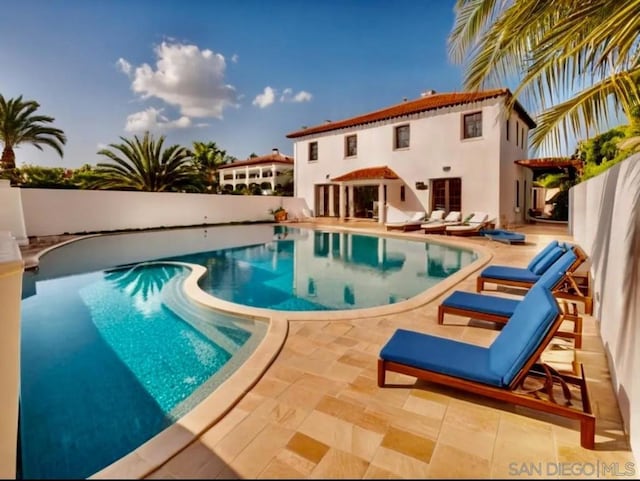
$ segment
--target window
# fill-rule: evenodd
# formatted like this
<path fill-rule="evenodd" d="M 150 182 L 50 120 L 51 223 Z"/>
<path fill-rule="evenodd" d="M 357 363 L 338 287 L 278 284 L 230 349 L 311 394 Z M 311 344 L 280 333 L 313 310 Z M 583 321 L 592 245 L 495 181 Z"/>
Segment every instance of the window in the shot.
<path fill-rule="evenodd" d="M 516 130 L 516 136 L 517 134 L 516 140 L 516 144 L 517 146 L 520 145 L 520 129 L 519 124 L 516 120 L 516 126 L 515 124 Z"/>
<path fill-rule="evenodd" d="M 318 159 L 318 143 L 316 142 L 310 142 L 309 145 L 309 161 L 317 161 Z"/>
<path fill-rule="evenodd" d="M 482 112 L 475 112 L 477 113 L 467 114 L 463 116 L 463 138 L 466 139 L 478 137 L 482 137 Z"/>
<path fill-rule="evenodd" d="M 395 128 L 394 143 L 394 148 L 397 149 L 408 148 L 410 144 L 410 125 L 403 125 Z"/>
<path fill-rule="evenodd" d="M 509 141 L 510 133 L 510 123 L 509 119 L 507 119 L 506 124 L 506 140 Z"/>
<path fill-rule="evenodd" d="M 520 181 L 518 180 L 516 180 L 516 185 L 515 202 L 515 206 L 518 210 L 520 207 Z"/>
<path fill-rule="evenodd" d="M 405 186 L 400 186 L 400 200 L 401 202 L 405 202 Z"/>
<path fill-rule="evenodd" d="M 345 157 L 352 157 L 357 155 L 357 135 L 350 135 L 345 137 Z"/>
<path fill-rule="evenodd" d="M 521 146 L 524 150 L 525 146 L 525 129 L 523 125 L 522 129 L 521 140 Z"/>

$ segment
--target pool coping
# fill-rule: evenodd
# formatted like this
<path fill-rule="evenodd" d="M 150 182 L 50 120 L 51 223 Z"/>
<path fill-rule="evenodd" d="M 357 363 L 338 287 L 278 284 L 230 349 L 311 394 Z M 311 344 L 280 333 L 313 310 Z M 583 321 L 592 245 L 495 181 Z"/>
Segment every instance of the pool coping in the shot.
<path fill-rule="evenodd" d="M 279 311 L 236 304 L 215 297 L 202 290 L 198 285 L 198 281 L 206 272 L 206 268 L 199 265 L 182 263 L 189 266 L 191 272 L 184 282 L 183 288 L 187 296 L 199 303 L 230 314 L 268 323 L 267 332 L 257 348 L 235 372 L 202 401 L 173 424 L 156 435 L 134 450 L 92 475 L 87 479 L 139 479 L 149 475 L 190 445 L 226 415 L 253 387 L 276 359 L 287 339 L 290 322 L 303 321 L 336 321 L 384 316 L 413 310 L 430 302 L 487 264 L 493 257 L 491 249 L 462 239 L 438 235 L 384 232 L 347 227 L 305 225 L 304 227 L 340 232 L 345 232 L 435 243 L 469 249 L 478 254 L 478 258 L 455 273 L 440 281 L 434 286 L 411 298 L 394 304 L 351 310 L 319 311 Z M 69 243 L 95 236 L 113 235 L 106 233 L 87 235 L 65 241 L 45 249 L 37 255 L 37 259 L 51 250 Z"/>

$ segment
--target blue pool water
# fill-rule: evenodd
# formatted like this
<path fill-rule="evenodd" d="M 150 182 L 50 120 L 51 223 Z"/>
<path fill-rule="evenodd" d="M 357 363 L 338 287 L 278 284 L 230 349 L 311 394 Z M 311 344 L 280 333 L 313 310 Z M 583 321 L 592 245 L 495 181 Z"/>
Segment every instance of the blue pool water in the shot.
<path fill-rule="evenodd" d="M 180 285 L 190 270 L 176 265 L 149 264 L 112 270 L 87 273 L 39 282 L 37 295 L 23 300 L 22 309 L 21 436 L 22 476 L 26 478 L 82 478 L 90 475 L 126 454 L 171 424 L 211 390 L 202 391 L 202 387 L 251 336 L 251 332 L 243 327 L 241 320 L 193 306 L 180 295 Z M 209 327 L 199 330 L 198 322 Z"/>
<path fill-rule="evenodd" d="M 351 309 L 391 304 L 416 296 L 476 259 L 472 251 L 413 240 L 263 225 L 174 230 L 93 237 L 56 248 L 41 259 L 39 273 L 25 273 L 22 308 L 21 411 L 21 476 L 25 478 L 85 478 L 127 454 L 184 415 L 229 376 L 255 348 L 266 332 L 266 323 L 225 315 L 192 303 L 182 295 L 182 283 L 191 270 L 168 261 L 182 261 L 204 265 L 208 273 L 198 281 L 202 289 L 222 299 L 251 306 L 293 311 Z"/>
<path fill-rule="evenodd" d="M 335 310 L 362 308 L 391 304 L 414 297 L 475 260 L 477 255 L 472 251 L 435 243 L 426 243 L 413 240 L 304 229 L 287 226 L 276 226 L 272 242 L 180 256 L 173 259 L 205 266 L 208 272 L 199 282 L 202 289 L 217 297 L 233 302 L 251 306 L 288 311 Z"/>

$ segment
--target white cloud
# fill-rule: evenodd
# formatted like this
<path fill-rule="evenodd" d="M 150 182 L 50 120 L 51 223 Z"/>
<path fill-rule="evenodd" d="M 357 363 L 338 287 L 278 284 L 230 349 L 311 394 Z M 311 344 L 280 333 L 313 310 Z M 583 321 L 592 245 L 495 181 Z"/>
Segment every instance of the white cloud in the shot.
<path fill-rule="evenodd" d="M 182 116 L 175 120 L 169 120 L 166 116 L 162 115 L 162 109 L 157 109 L 150 107 L 143 111 L 132 114 L 127 117 L 125 128 L 126 132 L 138 132 L 158 130 L 164 130 L 180 128 L 187 128 L 193 126 L 190 117 Z"/>
<path fill-rule="evenodd" d="M 312 94 L 308 92 L 304 91 L 299 91 L 293 98 L 293 102 L 301 102 L 310 101 L 312 98 Z"/>
<path fill-rule="evenodd" d="M 226 66 L 225 57 L 208 49 L 201 50 L 195 45 L 162 42 L 154 51 L 157 58 L 155 68 L 146 63 L 135 68 L 131 87 L 133 91 L 144 98 L 155 97 L 179 108 L 182 115 L 188 117 L 211 117 L 222 118 L 224 109 L 236 106 L 237 96 L 234 86 L 225 83 L 224 77 Z M 120 59 L 117 64 L 126 73 L 125 68 L 132 68 L 126 60 Z M 126 121 L 129 124 L 131 117 Z"/>
<path fill-rule="evenodd" d="M 253 101 L 252 104 L 257 106 L 260 108 L 265 108 L 270 105 L 274 103 L 276 94 L 276 90 L 269 86 L 266 86 L 262 94 L 258 94 Z"/>
<path fill-rule="evenodd" d="M 237 54 L 233 54 L 231 58 L 231 60 L 233 63 L 237 63 L 239 59 L 239 55 Z"/>
<path fill-rule="evenodd" d="M 280 97 L 280 102 L 293 102 L 298 103 L 312 100 L 312 94 L 303 90 L 293 95 L 293 89 L 289 88 L 285 88 L 282 93 Z"/>
<path fill-rule="evenodd" d="M 116 63 L 116 65 L 119 69 L 120 70 L 127 75 L 131 75 L 131 68 L 132 68 L 131 64 L 124 59 L 120 57 Z"/>

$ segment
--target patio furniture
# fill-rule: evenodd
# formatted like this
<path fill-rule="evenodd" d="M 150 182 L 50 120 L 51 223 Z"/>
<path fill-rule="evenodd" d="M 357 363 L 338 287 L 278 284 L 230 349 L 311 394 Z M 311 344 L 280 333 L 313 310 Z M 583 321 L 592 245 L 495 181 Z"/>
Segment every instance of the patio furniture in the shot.
<path fill-rule="evenodd" d="M 386 371 L 395 372 L 513 404 L 579 421 L 581 446 L 593 450 L 595 442 L 595 417 L 592 411 L 583 367 L 580 365 L 580 377 L 561 373 L 538 360 L 557 331 L 563 319 L 558 303 L 547 289 L 538 285 L 529 291 L 492 344 L 486 347 L 398 328 L 380 351 L 378 363 L 378 387 L 386 386 Z M 569 385 L 579 388 L 581 408 L 574 407 L 574 394 Z M 557 399 L 559 386 L 564 400 Z"/>
<path fill-rule="evenodd" d="M 404 212 L 389 206 L 387 221 L 385 225 L 387 231 L 392 230 L 410 231 L 419 230 L 425 218 L 425 213 L 420 211 Z"/>
<path fill-rule="evenodd" d="M 485 230 L 481 231 L 481 234 L 490 239 L 496 241 L 508 244 L 525 244 L 525 235 L 523 234 L 501 229 L 492 229 L 490 230 Z"/>
<path fill-rule="evenodd" d="M 492 283 L 497 285 L 510 286 L 528 289 L 539 280 L 540 276 L 562 255 L 567 248 L 573 249 L 577 258 L 573 265 L 571 266 L 562 282 L 562 285 L 554 290 L 554 295 L 559 298 L 574 301 L 581 301 L 584 305 L 585 313 L 591 315 L 593 311 L 593 299 L 588 272 L 586 276 L 587 282 L 584 281 L 585 277 L 574 272 L 589 258 L 578 245 L 560 244 L 556 241 L 552 241 L 538 254 L 532 260 L 526 268 L 497 265 L 493 265 L 486 268 L 481 272 L 476 281 L 476 292 L 483 292 L 486 283 Z"/>
<path fill-rule="evenodd" d="M 444 314 L 456 315 L 505 324 L 507 323 L 517 307 L 522 301 L 515 299 L 463 291 L 454 291 L 438 306 L 438 324 L 444 324 Z M 561 285 L 569 270 L 574 264 L 578 258 L 573 250 L 569 249 L 551 266 L 545 272 L 534 285 L 538 287 L 542 287 L 552 292 Z M 578 315 L 576 310 L 569 312 L 569 307 L 565 300 L 563 308 L 565 319 L 572 321 L 574 328 L 572 332 L 558 331 L 557 336 L 560 337 L 574 339 L 575 348 L 580 349 L 582 345 L 582 318 Z"/>
<path fill-rule="evenodd" d="M 424 229 L 424 234 L 432 234 L 436 233 L 441 234 L 445 232 L 447 226 L 458 225 L 461 221 L 461 213 L 458 211 L 451 211 L 440 221 L 429 222 L 421 224 L 420 228 Z"/>
<path fill-rule="evenodd" d="M 489 214 L 482 212 L 474 212 L 469 219 L 459 225 L 447 226 L 444 232 L 448 235 L 469 236 L 479 234 L 481 230 L 489 225 Z"/>

